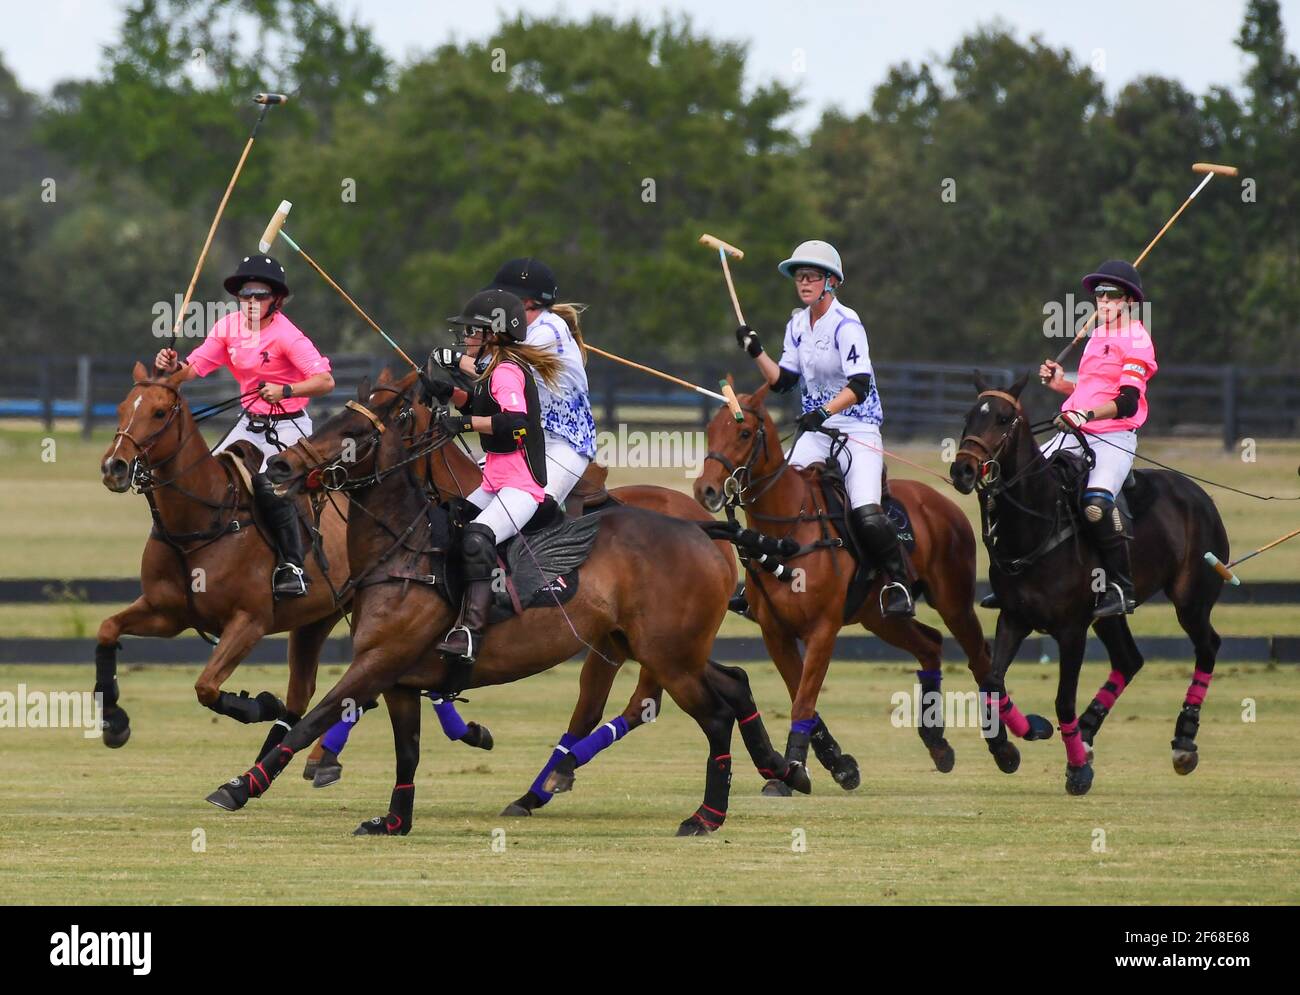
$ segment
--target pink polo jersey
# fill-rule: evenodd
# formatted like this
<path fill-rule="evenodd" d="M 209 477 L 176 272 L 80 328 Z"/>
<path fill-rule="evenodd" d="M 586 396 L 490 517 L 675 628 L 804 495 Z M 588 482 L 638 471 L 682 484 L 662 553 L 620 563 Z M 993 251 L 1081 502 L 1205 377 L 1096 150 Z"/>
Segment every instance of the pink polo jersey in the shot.
<path fill-rule="evenodd" d="M 260 383 L 277 384 L 298 383 L 314 375 L 331 371 L 330 361 L 318 351 L 311 341 L 281 312 L 277 311 L 268 324 L 259 331 L 246 327 L 242 314 L 237 311 L 217 321 L 202 344 L 190 353 L 188 361 L 200 377 L 204 376 L 221 367 L 227 367 L 238 381 L 242 394 L 256 389 Z M 255 394 L 243 402 L 244 408 L 254 414 L 270 414 L 272 406 Z M 291 396 L 280 403 L 286 413 L 299 412 L 307 406 L 310 398 Z"/>
<path fill-rule="evenodd" d="M 1148 414 L 1146 394 L 1147 384 L 1158 368 L 1152 339 L 1141 322 L 1132 320 L 1123 328 L 1102 327 L 1094 331 L 1088 340 L 1079 365 L 1075 390 L 1062 403 L 1062 410 L 1089 411 L 1117 398 L 1121 387 L 1132 386 L 1138 391 L 1138 409 L 1132 417 L 1095 420 L 1083 427 L 1085 432 L 1096 433 L 1138 429 L 1145 421 Z"/>
<path fill-rule="evenodd" d="M 482 486 L 486 492 L 495 493 L 506 487 L 516 488 L 527 493 L 540 503 L 545 497 L 545 490 L 533 479 L 522 446 L 512 453 L 485 452 L 486 459 L 483 471 Z M 489 385 L 490 394 L 504 412 L 527 413 L 524 375 L 520 367 L 512 362 L 502 361 L 493 371 Z"/>

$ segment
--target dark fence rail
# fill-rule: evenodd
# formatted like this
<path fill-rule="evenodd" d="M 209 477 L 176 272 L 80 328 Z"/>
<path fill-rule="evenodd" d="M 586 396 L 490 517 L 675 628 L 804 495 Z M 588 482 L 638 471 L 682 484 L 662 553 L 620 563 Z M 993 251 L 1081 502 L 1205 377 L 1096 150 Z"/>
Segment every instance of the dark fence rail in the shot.
<path fill-rule="evenodd" d="M 1300 435 L 1300 372 L 1257 367 L 1174 365 L 1162 367 L 1150 388 L 1151 412 L 1146 431 L 1161 435 L 1220 436 L 1226 449 L 1247 437 L 1279 438 Z M 0 370 L 0 418 L 36 418 L 49 427 L 55 418 L 76 418 L 87 436 L 97 425 L 114 424 L 116 407 L 129 388 L 131 367 L 136 357 L 116 355 L 51 356 L 13 357 Z M 883 363 L 878 372 L 889 440 L 943 438 L 957 432 L 972 400 L 971 373 L 978 366 L 990 383 L 1008 384 L 1018 371 L 975 363 L 928 363 Z M 594 355 L 590 363 L 593 407 L 603 428 L 623 423 L 702 428 L 717 407 L 714 402 Z M 318 416 L 331 414 L 353 395 L 359 382 L 393 363 L 391 357 L 337 353 L 332 359 L 338 389 L 312 405 Z M 661 357 L 636 356 L 637 360 L 713 390 L 728 370 L 720 364 L 675 362 Z M 212 403 L 234 394 L 234 379 L 225 371 L 186 385 L 185 392 L 192 404 Z M 1056 397 L 1034 384 L 1024 397 L 1034 417 L 1044 417 L 1055 405 Z M 739 372 L 738 389 L 745 390 L 757 380 L 742 357 L 731 365 Z M 778 413 L 788 418 L 796 412 L 797 396 L 772 399 Z"/>

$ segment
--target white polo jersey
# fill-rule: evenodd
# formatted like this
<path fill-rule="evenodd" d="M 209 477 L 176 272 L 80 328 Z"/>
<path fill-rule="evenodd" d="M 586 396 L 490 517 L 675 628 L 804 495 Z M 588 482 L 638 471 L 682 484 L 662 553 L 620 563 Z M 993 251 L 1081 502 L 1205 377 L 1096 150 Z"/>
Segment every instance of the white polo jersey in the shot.
<path fill-rule="evenodd" d="M 552 353 L 559 359 L 561 366 L 558 385 L 554 390 L 536 376 L 543 430 L 569 443 L 579 454 L 591 458 L 596 455 L 595 424 L 590 405 L 588 381 L 579 348 L 567 324 L 558 316 L 544 309 L 527 327 L 525 344 Z"/>
<path fill-rule="evenodd" d="M 783 369 L 802 376 L 802 412 L 806 413 L 827 404 L 846 387 L 850 377 L 859 374 L 872 375 L 870 389 L 866 398 L 828 419 L 825 424 L 829 427 L 843 430 L 864 424 L 883 425 L 883 412 L 870 359 L 865 329 L 857 313 L 836 299 L 814 326 L 810 327 L 810 307 L 795 311 L 786 327 L 783 352 L 779 364 Z"/>

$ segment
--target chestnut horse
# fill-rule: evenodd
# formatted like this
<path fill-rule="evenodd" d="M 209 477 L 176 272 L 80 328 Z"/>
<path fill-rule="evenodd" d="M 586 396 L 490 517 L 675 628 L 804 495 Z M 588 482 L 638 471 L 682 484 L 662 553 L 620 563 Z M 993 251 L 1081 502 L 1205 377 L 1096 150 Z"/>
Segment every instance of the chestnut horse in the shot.
<path fill-rule="evenodd" d="M 754 531 L 790 538 L 808 551 L 789 563 L 803 569 L 801 589 L 763 570 L 747 567 L 746 597 L 769 653 L 785 681 L 792 701 L 791 732 L 785 757 L 803 761 L 810 744 L 845 789 L 856 785 L 858 771 L 830 753 L 816 707 L 839 630 L 850 621 L 859 623 L 891 645 L 907 650 L 923 665 L 917 679 L 925 696 L 940 691 L 942 633 L 912 618 L 884 618 L 878 605 L 879 582 L 875 583 L 852 620 L 844 620 L 846 595 L 856 567 L 853 555 L 840 545 L 822 544 L 826 502 L 818 470 L 791 471 L 782 451 L 777 427 L 764 405 L 769 388 L 765 383 L 755 394 L 739 396 L 744 421 L 736 422 L 729 411 L 720 411 L 708 425 L 709 455 L 694 488 L 695 498 L 714 513 L 729 503 L 744 509 L 748 524 Z M 954 503 L 927 485 L 907 480 L 890 480 L 889 489 L 908 511 L 915 538 L 915 551 L 909 555 L 928 602 L 934 606 L 967 655 L 969 668 L 979 686 L 984 689 L 991 671 L 989 648 L 974 610 L 976 564 L 974 535 L 967 519 Z M 955 763 L 955 753 L 928 709 L 918 732 L 938 771 L 949 772 Z M 1014 744 L 1004 742 L 996 749 L 989 743 L 999 767 L 1010 774 L 1019 766 L 1019 755 Z M 777 785 L 767 785 L 765 794 L 788 794 Z M 804 641 L 802 657 L 796 640 Z M 814 719 L 811 734 L 803 732 Z"/>
<path fill-rule="evenodd" d="M 350 515 L 347 532 L 354 584 L 354 661 L 338 683 L 258 764 L 207 796 L 214 805 L 233 812 L 263 794 L 297 751 L 309 745 L 352 704 L 384 694 L 394 730 L 398 774 L 387 814 L 361 824 L 357 835 L 405 835 L 411 827 L 415 772 L 419 759 L 420 690 L 442 691 L 448 667 L 434 647 L 457 615 L 441 587 L 418 578 L 446 577 L 448 532 L 446 509 L 429 501 L 426 488 L 436 452 L 450 441 L 432 422 L 430 410 L 412 399 L 417 373 L 394 382 L 384 373 L 374 391 L 328 420 L 304 446 L 299 442 L 269 462 L 267 473 L 287 494 L 297 490 L 314 470 L 350 493 L 352 506 L 365 512 Z M 787 762 L 772 748 L 741 669 L 718 666 L 707 657 L 731 592 L 732 571 L 699 527 L 637 508 L 619 506 L 602 512 L 594 545 L 578 572 L 576 591 L 567 603 L 531 608 L 488 629 L 469 686 L 505 684 L 551 668 L 579 651 L 614 644 L 626 658 L 636 659 L 705 732 L 709 746 L 704 803 L 678 827 L 678 836 L 706 835 L 725 820 L 730 783 L 732 730 L 739 717 L 743 740 L 759 772 L 807 791 L 807 776 L 801 764 Z M 358 455 L 349 463 L 340 458 L 354 448 Z"/>
<path fill-rule="evenodd" d="M 1144 662 L 1123 614 L 1093 621 L 1090 583 L 1101 563 L 1089 542 L 1070 541 L 1078 495 L 1063 487 L 1037 444 L 1020 398 L 1028 373 L 1006 390 L 992 390 L 977 376 L 979 395 L 965 422 L 961 447 L 949 473 L 955 485 L 964 495 L 979 488 L 986 546 L 990 554 L 990 581 L 1002 607 L 997 623 L 991 667 L 1004 718 L 998 735 L 1005 737 L 1005 727 L 1022 736 L 1026 724 L 1005 693 L 1005 675 L 1021 644 L 1031 630 L 1047 631 L 1059 644 L 1060 660 L 1055 710 L 1067 754 L 1066 789 L 1071 795 L 1085 795 L 1093 783 L 1092 746 L 1102 722 Z M 1211 498 L 1196 483 L 1175 471 L 1137 471 L 1138 486 L 1146 490 L 1142 511 L 1134 507 L 1132 561 L 1138 602 L 1163 589 L 1195 649 L 1195 673 L 1176 722 L 1172 747 L 1175 772 L 1188 775 L 1196 766 L 1200 709 L 1212 675 L 1220 640 L 1209 619 L 1223 586 L 1222 578 L 1202 560 L 1206 550 L 1229 562 L 1228 536 Z M 1112 672 L 1081 718 L 1076 716 L 1077 685 L 1090 622 L 1111 656 Z M 1109 444 L 1094 436 L 1091 446 Z"/>

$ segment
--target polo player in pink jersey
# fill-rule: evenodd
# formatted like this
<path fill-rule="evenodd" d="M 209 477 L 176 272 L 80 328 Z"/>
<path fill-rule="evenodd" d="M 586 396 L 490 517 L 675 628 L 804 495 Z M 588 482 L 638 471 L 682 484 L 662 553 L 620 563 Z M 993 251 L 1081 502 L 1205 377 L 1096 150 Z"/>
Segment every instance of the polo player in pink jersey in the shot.
<path fill-rule="evenodd" d="M 443 415 L 441 426 L 450 436 L 469 431 L 479 432 L 485 456 L 481 486 L 466 499 L 480 512 L 464 529 L 460 553 L 466 585 L 459 619 L 437 648 L 449 658 L 448 691 L 458 691 L 467 685 L 489 613 L 493 572 L 497 564 L 496 544 L 519 533 L 547 496 L 546 442 L 542 427 L 536 375 L 551 391 L 556 389 L 562 369 L 556 354 L 525 344 L 528 321 L 522 300 L 504 290 L 487 290 L 476 294 L 450 322 L 464 329 L 465 354 L 474 361 L 477 374 L 470 392 L 457 387 L 450 398 L 463 413 Z"/>
<path fill-rule="evenodd" d="M 1138 315 L 1144 296 L 1139 272 L 1128 262 L 1110 260 L 1082 280 L 1084 288 L 1095 297 L 1099 318 L 1080 359 L 1076 384 L 1066 380 L 1061 365 L 1045 359 L 1039 373 L 1050 388 L 1066 396 L 1055 422 L 1063 431 L 1041 447 L 1045 457 L 1059 451 L 1078 451 L 1082 448 L 1072 429 L 1089 436 L 1095 462 L 1084 491 L 1082 511 L 1089 535 L 1098 550 L 1105 573 L 1105 587 L 1092 614 L 1097 618 L 1133 612 L 1136 607 L 1127 535 L 1115 499 L 1132 469 L 1137 446 L 1137 431 L 1147 419 L 1147 385 L 1157 370 L 1153 341 Z"/>
<path fill-rule="evenodd" d="M 245 256 L 234 273 L 224 281 L 224 288 L 239 300 L 239 310 L 217 321 L 201 345 L 191 352 L 184 365 L 186 380 L 204 376 L 224 366 L 235 376 L 245 400 L 239 419 L 214 451 L 221 451 L 240 439 L 251 443 L 268 459 L 313 431 L 306 408 L 310 398 L 328 394 L 335 386 L 330 362 L 281 310 L 290 293 L 282 266 L 269 255 Z M 279 562 L 273 576 L 274 597 L 300 597 L 307 593 L 303 543 L 298 517 L 291 501 L 277 497 L 264 473 L 254 474 L 255 498 L 274 534 Z M 177 369 L 179 357 L 174 349 L 164 348 L 156 355 L 155 368 L 169 373 Z"/>

